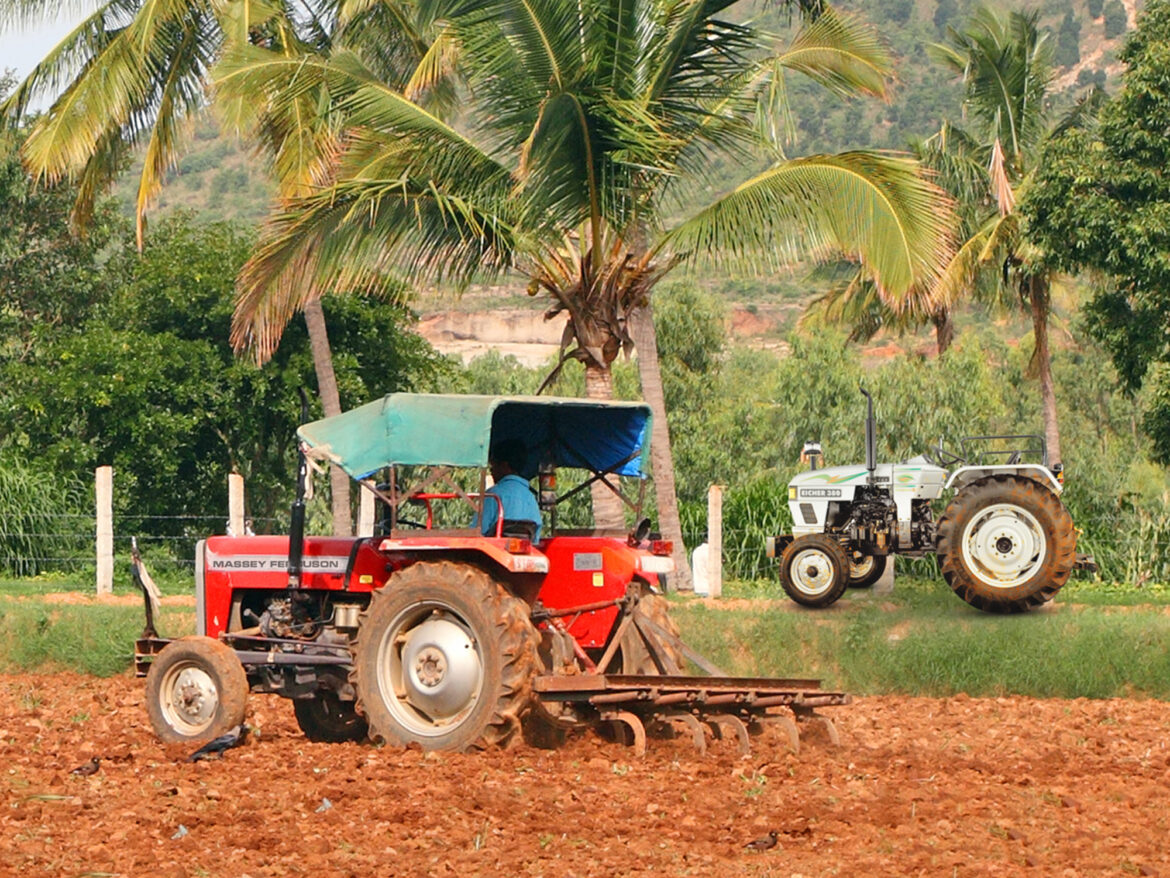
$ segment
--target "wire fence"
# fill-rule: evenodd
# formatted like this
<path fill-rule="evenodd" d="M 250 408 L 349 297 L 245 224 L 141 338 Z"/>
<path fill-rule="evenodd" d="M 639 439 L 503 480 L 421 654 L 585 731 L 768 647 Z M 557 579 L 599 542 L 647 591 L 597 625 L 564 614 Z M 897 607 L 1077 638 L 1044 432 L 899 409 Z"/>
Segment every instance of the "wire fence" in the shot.
<path fill-rule="evenodd" d="M 1140 585 L 1147 583 L 1170 583 L 1170 511 L 1162 515 L 1124 515 L 1099 517 L 1078 521 L 1078 552 L 1093 555 L 1100 568 L 1099 576 L 1102 580 Z M 62 514 L 41 516 L 34 531 L 0 529 L 0 570 L 10 577 L 29 578 L 49 574 L 62 574 L 92 583 L 96 564 L 95 516 Z M 227 517 L 222 514 L 159 516 L 114 516 L 115 575 L 121 581 L 128 581 L 132 538 L 136 538 L 141 552 L 152 572 L 173 580 L 193 575 L 196 543 L 207 536 L 228 533 Z M 723 523 L 723 570 L 725 578 L 745 581 L 774 579 L 777 574 L 777 560 L 766 555 L 766 537 L 784 533 L 786 528 L 764 526 L 738 527 L 726 518 Z M 899 560 L 899 570 L 932 576 L 938 569 L 934 558 Z M 250 519 L 251 528 L 258 534 L 285 534 L 287 523 L 279 518 Z M 707 538 L 706 528 L 687 527 L 683 535 L 689 553 Z"/>
<path fill-rule="evenodd" d="M 54 573 L 94 579 L 97 561 L 96 519 L 94 515 L 63 514 L 41 516 L 36 531 L 13 531 L 0 529 L 0 570 L 13 578 L 30 578 Z M 195 549 L 199 540 L 229 531 L 224 514 L 157 516 L 131 515 L 114 517 L 114 556 L 116 573 L 129 575 L 132 541 L 136 539 L 140 552 L 152 571 L 164 575 L 193 574 Z M 255 533 L 280 533 L 286 526 L 282 519 L 248 519 Z"/>

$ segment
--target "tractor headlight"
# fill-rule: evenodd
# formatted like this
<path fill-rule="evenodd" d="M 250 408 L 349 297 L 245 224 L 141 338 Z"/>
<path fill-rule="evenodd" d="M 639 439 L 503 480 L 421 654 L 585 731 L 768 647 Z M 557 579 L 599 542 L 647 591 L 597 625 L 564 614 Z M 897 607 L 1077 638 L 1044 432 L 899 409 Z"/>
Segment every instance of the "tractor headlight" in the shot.
<path fill-rule="evenodd" d="M 793 486 L 789 486 L 788 491 L 788 497 L 789 501 L 797 499 L 797 488 Z"/>

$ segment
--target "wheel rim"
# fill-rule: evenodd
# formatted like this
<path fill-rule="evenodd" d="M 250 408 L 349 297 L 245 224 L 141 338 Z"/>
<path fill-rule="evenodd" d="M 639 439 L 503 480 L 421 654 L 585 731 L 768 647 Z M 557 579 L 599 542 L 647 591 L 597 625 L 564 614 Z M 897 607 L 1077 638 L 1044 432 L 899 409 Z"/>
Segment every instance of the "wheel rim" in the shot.
<path fill-rule="evenodd" d="M 1023 584 L 1033 577 L 1043 566 L 1047 553 L 1047 541 L 1043 530 L 1036 517 L 1026 510 L 1013 504 L 996 504 L 979 511 L 966 526 L 961 541 L 963 560 L 971 574 L 988 586 L 1005 589 Z"/>
<path fill-rule="evenodd" d="M 219 705 L 219 692 L 214 680 L 204 667 L 191 661 L 176 664 L 167 670 L 161 685 L 162 699 L 162 713 L 169 726 L 185 736 L 194 737 L 206 731 L 213 724 Z"/>
<path fill-rule="evenodd" d="M 445 604 L 427 603 L 400 612 L 386 629 L 378 648 L 376 669 L 378 689 L 387 708 L 397 722 L 413 734 L 429 737 L 447 734 L 466 720 L 478 702 L 483 688 L 483 657 L 480 645 L 465 622 Z"/>
<path fill-rule="evenodd" d="M 832 588 L 834 577 L 833 565 L 830 556 L 823 550 L 810 548 L 797 553 L 790 567 L 791 581 L 800 592 L 810 597 L 816 597 L 824 594 Z"/>
<path fill-rule="evenodd" d="M 859 553 L 853 553 L 850 562 L 850 580 L 859 580 L 869 575 L 874 568 L 875 560 L 873 556 L 869 555 L 863 555 Z"/>

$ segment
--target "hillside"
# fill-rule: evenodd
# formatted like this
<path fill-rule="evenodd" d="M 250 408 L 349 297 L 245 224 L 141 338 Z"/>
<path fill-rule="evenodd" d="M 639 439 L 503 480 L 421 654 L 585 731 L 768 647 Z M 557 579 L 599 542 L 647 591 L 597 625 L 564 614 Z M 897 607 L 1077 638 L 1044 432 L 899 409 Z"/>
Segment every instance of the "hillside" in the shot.
<path fill-rule="evenodd" d="M 834 98 L 822 89 L 794 77 L 791 89 L 793 129 L 791 153 L 802 154 L 857 148 L 903 149 L 911 141 L 934 133 L 943 117 L 958 114 L 959 87 L 926 57 L 925 46 L 944 37 L 946 27 L 958 24 L 972 5 L 971 0 L 852 0 L 839 5 L 872 21 L 898 59 L 896 84 L 889 103 Z M 189 133 L 190 148 L 171 175 L 157 205 L 156 212 L 186 209 L 208 219 L 230 219 L 256 223 L 265 215 L 273 193 L 264 160 L 234 136 L 221 132 L 215 119 L 208 114 Z M 1042 0 L 1042 23 L 1050 30 L 1061 72 L 1057 81 L 1068 102 L 1091 84 L 1111 87 L 1120 71 L 1115 58 L 1125 29 L 1133 26 L 1140 0 Z M 791 31 L 788 15 L 758 0 L 753 12 L 760 24 L 785 39 Z M 758 168 L 726 165 L 712 177 L 704 196 L 715 196 Z M 124 177 L 114 192 L 129 212 L 134 202 L 135 176 L 132 171 Z"/>
<path fill-rule="evenodd" d="M 947 26 L 957 26 L 973 5 L 972 0 L 853 0 L 840 6 L 872 21 L 897 57 L 897 78 L 889 103 L 839 99 L 795 77 L 790 92 L 793 124 L 790 154 L 830 152 L 853 148 L 904 149 L 911 141 L 931 135 L 945 116 L 957 117 L 961 87 L 926 56 L 925 46 L 944 37 Z M 237 137 L 223 132 L 210 112 L 188 131 L 189 150 L 172 173 L 154 211 L 155 217 L 177 209 L 190 210 L 203 219 L 259 223 L 268 211 L 274 192 L 264 160 Z M 559 341 L 560 324 L 540 320 L 544 299 L 530 299 L 519 284 L 477 289 L 459 299 L 420 294 L 414 305 L 423 314 L 422 333 L 441 350 L 467 358 L 489 346 L 504 347 L 530 366 L 545 361 Z M 1133 27 L 1141 0 L 1043 0 L 1039 7 L 1059 64 L 1060 104 L 1067 106 L 1091 85 L 1114 88 L 1121 68 L 1115 58 L 1126 29 Z M 825 272 L 799 268 L 762 280 L 708 272 L 690 278 L 727 301 L 731 333 L 752 345 L 779 348 L 808 303 L 835 280 Z M 764 166 L 722 165 L 696 199 L 716 197 Z M 867 347 L 877 359 L 906 350 L 928 351 L 934 343 L 930 332 L 924 331 L 891 344 L 887 338 Z M 761 0 L 750 10 L 761 26 L 785 41 L 791 32 L 789 17 Z M 129 213 L 134 202 L 135 168 L 122 179 L 115 192 Z"/>

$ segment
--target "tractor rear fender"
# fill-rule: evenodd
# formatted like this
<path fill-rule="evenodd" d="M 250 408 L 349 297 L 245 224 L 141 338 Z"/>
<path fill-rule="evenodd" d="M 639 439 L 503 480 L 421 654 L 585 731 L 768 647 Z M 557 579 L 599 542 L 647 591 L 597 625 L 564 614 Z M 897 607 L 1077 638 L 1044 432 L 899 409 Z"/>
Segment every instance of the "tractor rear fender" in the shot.
<path fill-rule="evenodd" d="M 478 554 L 486 557 L 510 573 L 527 573 L 546 574 L 549 570 L 549 559 L 526 540 L 509 538 L 463 537 L 428 537 L 391 538 L 383 539 L 378 546 L 379 551 L 386 554 L 426 554 L 441 553 L 447 555 L 456 552 L 463 554 Z"/>
<path fill-rule="evenodd" d="M 979 466 L 963 466 L 952 472 L 944 487 L 944 490 L 954 489 L 958 490 L 971 483 L 995 475 L 1013 475 L 1028 478 L 1043 485 L 1059 496 L 1064 488 L 1046 467 L 1036 464 L 1020 464 L 1015 465 Z"/>

